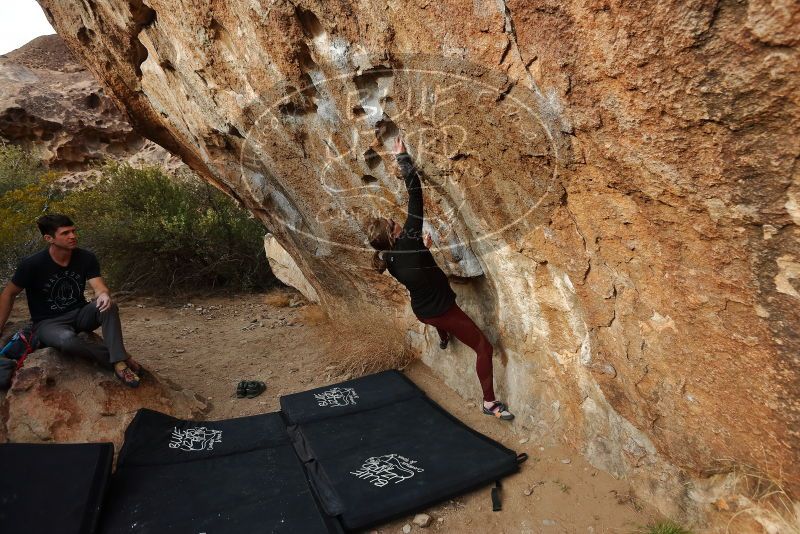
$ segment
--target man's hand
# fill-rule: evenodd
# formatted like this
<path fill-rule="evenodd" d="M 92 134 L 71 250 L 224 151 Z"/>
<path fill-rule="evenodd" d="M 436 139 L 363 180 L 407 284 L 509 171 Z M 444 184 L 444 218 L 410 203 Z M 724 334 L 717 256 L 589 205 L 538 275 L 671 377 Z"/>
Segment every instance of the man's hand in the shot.
<path fill-rule="evenodd" d="M 103 292 L 98 295 L 95 303 L 98 308 L 100 312 L 104 312 L 109 309 L 112 303 L 111 297 L 107 292 Z"/>
<path fill-rule="evenodd" d="M 95 304 L 101 313 L 108 310 L 112 303 L 110 296 L 110 290 L 105 284 L 102 278 L 99 276 L 88 280 L 96 296 Z"/>
<path fill-rule="evenodd" d="M 432 237 L 430 233 L 425 233 L 423 237 L 423 244 L 424 244 L 426 248 L 430 249 L 433 243 Z"/>

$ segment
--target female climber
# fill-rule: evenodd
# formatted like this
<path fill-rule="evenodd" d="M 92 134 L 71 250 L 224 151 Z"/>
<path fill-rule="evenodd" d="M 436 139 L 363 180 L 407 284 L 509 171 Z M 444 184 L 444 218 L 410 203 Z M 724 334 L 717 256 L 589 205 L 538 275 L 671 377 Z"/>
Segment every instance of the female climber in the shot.
<path fill-rule="evenodd" d="M 511 420 L 515 417 L 509 411 L 506 405 L 496 400 L 493 388 L 492 345 L 484 334 L 455 302 L 456 295 L 450 287 L 447 277 L 438 266 L 429 250 L 433 240 L 429 234 L 423 235 L 423 197 L 420 179 L 402 140 L 399 136 L 394 142 L 394 150 L 409 195 L 407 219 L 403 227 L 391 219 L 381 217 L 370 219 L 366 231 L 370 244 L 376 251 L 373 257 L 373 266 L 380 274 L 386 269 L 409 290 L 412 310 L 420 321 L 436 328 L 440 338 L 440 348 L 446 348 L 451 335 L 474 350 L 477 355 L 476 369 L 483 393 L 483 413 L 505 420 Z"/>

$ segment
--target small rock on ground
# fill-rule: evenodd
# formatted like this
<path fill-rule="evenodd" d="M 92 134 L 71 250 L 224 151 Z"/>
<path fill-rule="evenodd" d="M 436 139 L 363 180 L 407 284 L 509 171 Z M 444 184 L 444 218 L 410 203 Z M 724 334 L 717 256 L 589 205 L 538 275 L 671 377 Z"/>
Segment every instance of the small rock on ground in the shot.
<path fill-rule="evenodd" d="M 413 523 L 423 528 L 428 527 L 431 522 L 431 517 L 427 514 L 418 514 L 413 518 Z"/>
<path fill-rule="evenodd" d="M 405 524 L 402 528 L 403 533 L 406 534 L 410 534 L 412 528 L 410 524 Z"/>

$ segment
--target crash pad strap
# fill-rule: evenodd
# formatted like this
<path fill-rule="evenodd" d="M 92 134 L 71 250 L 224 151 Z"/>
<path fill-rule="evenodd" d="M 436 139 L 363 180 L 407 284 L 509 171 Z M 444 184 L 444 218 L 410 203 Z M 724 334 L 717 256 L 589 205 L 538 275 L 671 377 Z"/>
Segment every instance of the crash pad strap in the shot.
<path fill-rule="evenodd" d="M 491 490 L 492 510 L 496 512 L 502 510 L 502 505 L 500 496 L 501 484 L 499 480 L 495 482 L 495 486 Z"/>

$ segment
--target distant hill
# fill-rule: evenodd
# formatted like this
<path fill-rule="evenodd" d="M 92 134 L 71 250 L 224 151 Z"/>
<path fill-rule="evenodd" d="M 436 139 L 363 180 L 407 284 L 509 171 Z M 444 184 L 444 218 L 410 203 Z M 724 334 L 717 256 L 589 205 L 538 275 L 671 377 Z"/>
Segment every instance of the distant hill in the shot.
<path fill-rule="evenodd" d="M 87 70 L 74 57 L 57 34 L 51 34 L 38 37 L 19 48 L 0 57 L 5 58 L 16 64 L 32 69 L 41 69 L 69 73 Z"/>
<path fill-rule="evenodd" d="M 75 59 L 58 35 L 46 35 L 37 38 L 16 50 L 0 56 L 0 141 L 16 144 L 32 151 L 51 169 L 71 172 L 79 181 L 87 177 L 85 173 L 106 159 L 122 160 L 135 164 L 158 165 L 172 171 L 183 164 L 159 146 L 144 138 L 134 131 L 126 117 L 105 94 L 104 90 L 88 70 Z"/>

